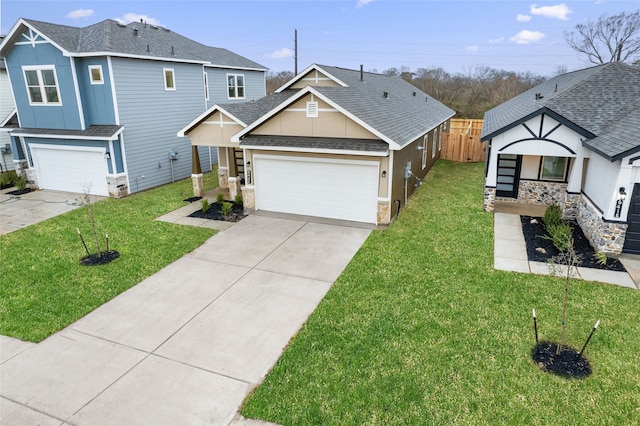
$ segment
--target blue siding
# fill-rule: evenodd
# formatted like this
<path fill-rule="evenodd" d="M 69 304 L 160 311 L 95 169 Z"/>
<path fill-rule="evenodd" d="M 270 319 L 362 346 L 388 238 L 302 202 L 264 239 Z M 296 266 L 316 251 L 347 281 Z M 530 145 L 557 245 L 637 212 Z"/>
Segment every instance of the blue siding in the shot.
<path fill-rule="evenodd" d="M 77 78 L 82 102 L 86 128 L 93 124 L 116 124 L 115 114 L 108 64 L 106 58 L 83 58 L 75 60 Z M 104 84 L 91 84 L 89 67 L 93 65 L 100 65 L 102 69 Z"/>
<path fill-rule="evenodd" d="M 81 123 L 72 71 L 71 59 L 63 56 L 59 50 L 49 43 L 42 43 L 33 45 L 15 45 L 6 56 L 7 69 L 14 92 L 14 97 L 19 114 L 21 126 L 29 128 L 81 129 Z M 58 81 L 59 95 L 62 102 L 62 106 L 48 105 L 30 106 L 22 67 L 32 65 L 54 65 Z"/>
<path fill-rule="evenodd" d="M 208 75 L 209 93 L 209 99 L 207 108 L 217 103 L 243 102 L 260 98 L 266 96 L 265 71 L 255 71 L 209 68 L 204 68 Z M 227 74 L 240 74 L 244 75 L 245 81 L 245 98 L 237 100 L 229 99 L 227 85 Z"/>
<path fill-rule="evenodd" d="M 186 64 L 118 58 L 112 58 L 112 65 L 120 118 L 120 122 L 125 128 L 123 134 L 131 192 L 136 192 L 187 177 L 191 176 L 191 146 L 188 138 L 180 138 L 176 136 L 177 132 L 205 109 L 202 65 Z M 163 68 L 173 68 L 176 91 L 165 91 Z M 175 150 L 178 154 L 178 159 L 174 161 L 169 159 L 169 153 Z"/>
<path fill-rule="evenodd" d="M 121 147 L 120 142 L 119 140 L 114 140 L 112 144 L 113 146 L 113 150 L 111 153 L 112 157 L 113 155 L 115 160 L 116 166 L 116 173 L 123 173 L 124 171 L 124 164 L 123 160 Z"/>

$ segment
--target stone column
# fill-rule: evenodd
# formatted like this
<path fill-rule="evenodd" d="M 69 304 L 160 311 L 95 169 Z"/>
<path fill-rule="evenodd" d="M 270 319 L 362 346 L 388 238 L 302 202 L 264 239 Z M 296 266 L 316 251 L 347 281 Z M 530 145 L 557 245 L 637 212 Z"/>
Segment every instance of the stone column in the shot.
<path fill-rule="evenodd" d="M 204 197 L 204 190 L 203 175 L 204 174 L 201 173 L 197 174 L 193 174 L 191 175 L 192 179 L 192 183 L 194 196 L 199 197 Z"/>

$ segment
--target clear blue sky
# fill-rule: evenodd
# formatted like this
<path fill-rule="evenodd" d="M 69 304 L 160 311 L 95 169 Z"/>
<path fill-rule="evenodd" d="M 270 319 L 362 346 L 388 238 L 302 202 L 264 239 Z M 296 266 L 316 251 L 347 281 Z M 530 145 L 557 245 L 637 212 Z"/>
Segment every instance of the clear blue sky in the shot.
<path fill-rule="evenodd" d="M 588 66 L 564 41 L 563 31 L 572 30 L 576 24 L 599 18 L 604 13 L 632 12 L 640 9 L 640 0 L 521 1 L 517 0 L 488 1 L 484 0 L 417 0 L 411 1 L 389 0 L 262 1 L 174 0 L 133 1 L 105 0 L 69 1 L 65 0 L 0 0 L 1 33 L 6 35 L 20 17 L 79 27 L 90 25 L 105 19 L 136 20 L 143 19 L 162 26 L 207 45 L 226 48 L 260 63 L 274 71 L 293 70 L 294 29 L 298 30 L 299 70 L 313 63 L 339 66 L 356 69 L 363 63 L 366 70 L 382 71 L 392 67 L 407 67 L 414 71 L 419 68 L 441 67 L 450 72 L 470 73 L 478 65 L 519 72 L 529 71 L 544 75 L 552 74 L 560 65 L 572 70 Z"/>

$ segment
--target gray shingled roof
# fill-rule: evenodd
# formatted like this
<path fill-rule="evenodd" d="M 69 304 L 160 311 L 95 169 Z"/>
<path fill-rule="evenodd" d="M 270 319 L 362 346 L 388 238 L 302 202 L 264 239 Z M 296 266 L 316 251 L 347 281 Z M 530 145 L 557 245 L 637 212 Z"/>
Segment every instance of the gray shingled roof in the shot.
<path fill-rule="evenodd" d="M 347 87 L 315 87 L 316 90 L 379 132 L 396 142 L 402 147 L 412 142 L 417 138 L 453 116 L 454 111 L 401 78 L 366 72 L 363 73 L 363 81 L 360 80 L 360 71 L 328 66 L 317 65 L 349 86 Z M 384 92 L 388 92 L 388 97 L 384 98 Z"/>
<path fill-rule="evenodd" d="M 242 121 L 247 125 L 249 125 L 262 116 L 272 110 L 292 96 L 296 94 L 299 90 L 287 90 L 279 93 L 274 93 L 258 99 L 246 102 L 225 103 L 219 104 L 219 106 Z"/>
<path fill-rule="evenodd" d="M 138 56 L 168 60 L 202 62 L 208 65 L 233 68 L 242 68 L 266 70 L 267 68 L 257 63 L 225 49 L 207 46 L 180 35 L 166 28 L 138 22 L 134 22 L 124 25 L 112 20 L 106 20 L 87 27 L 80 28 L 32 20 L 24 19 L 25 22 L 67 51 L 73 54 L 105 53 L 121 56 Z"/>
<path fill-rule="evenodd" d="M 87 139 L 92 138 L 104 140 L 116 139 L 117 135 L 124 127 L 120 125 L 91 125 L 90 127 L 84 130 L 53 129 L 33 128 L 17 128 L 10 131 L 11 136 L 29 135 L 50 136 L 62 136 L 72 138 L 78 138 Z"/>
<path fill-rule="evenodd" d="M 337 138 L 315 137 L 268 136 L 254 135 L 248 135 L 241 141 L 240 146 L 279 147 L 314 149 L 323 149 L 386 153 L 389 147 L 388 144 L 380 140 Z"/>
<path fill-rule="evenodd" d="M 640 142 L 636 136 L 628 138 L 628 125 L 633 129 L 633 119 L 637 120 L 637 111 L 640 107 L 640 68 L 617 62 L 598 66 L 554 77 L 494 108 L 485 114 L 482 135 L 484 141 L 521 123 L 530 117 L 542 111 L 554 112 L 565 124 L 571 125 L 588 138 L 584 145 L 613 161 L 626 152 L 640 151 Z M 542 99 L 536 99 L 536 94 L 542 95 Z"/>

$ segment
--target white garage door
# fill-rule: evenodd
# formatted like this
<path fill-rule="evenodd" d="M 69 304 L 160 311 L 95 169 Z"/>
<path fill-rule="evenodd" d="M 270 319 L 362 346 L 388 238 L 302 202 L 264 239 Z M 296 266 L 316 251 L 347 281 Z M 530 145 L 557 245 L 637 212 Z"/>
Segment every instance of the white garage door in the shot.
<path fill-rule="evenodd" d="M 83 193 L 86 187 L 90 184 L 90 193 L 96 195 L 108 195 L 106 176 L 109 172 L 104 155 L 105 149 L 101 148 L 75 147 L 56 145 L 31 144 L 30 147 L 38 181 L 38 186 L 42 189 L 47 189 Z"/>
<path fill-rule="evenodd" d="M 377 223 L 378 178 L 378 163 L 371 161 L 359 161 L 254 155 L 254 162 L 256 209 L 361 222 Z"/>

